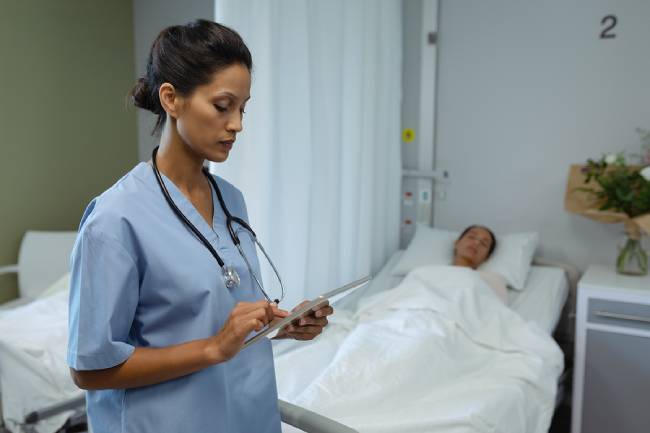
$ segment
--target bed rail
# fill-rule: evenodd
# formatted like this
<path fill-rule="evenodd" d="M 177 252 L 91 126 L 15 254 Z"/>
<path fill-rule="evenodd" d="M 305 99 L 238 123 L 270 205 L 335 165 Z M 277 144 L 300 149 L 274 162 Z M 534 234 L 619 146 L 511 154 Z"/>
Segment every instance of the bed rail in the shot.
<path fill-rule="evenodd" d="M 282 400 L 278 400 L 278 404 L 282 421 L 305 432 L 312 433 L 358 433 L 357 431 L 326 417 Z M 24 420 L 24 425 L 32 425 L 37 423 L 42 420 L 70 410 L 80 410 L 85 404 L 85 394 L 81 396 L 59 403 L 44 408 L 40 410 L 29 413 Z"/>
<path fill-rule="evenodd" d="M 69 400 L 54 404 L 46 407 L 37 411 L 33 411 L 26 416 L 24 420 L 24 424 L 33 424 L 37 423 L 41 420 L 54 416 L 66 411 L 79 409 L 85 405 L 85 395 L 81 395 L 81 396 L 73 398 Z"/>
<path fill-rule="evenodd" d="M 278 400 L 279 407 L 282 421 L 303 431 L 310 433 L 358 433 L 357 431 L 333 420 L 303 408 L 292 404 L 282 400 Z"/>

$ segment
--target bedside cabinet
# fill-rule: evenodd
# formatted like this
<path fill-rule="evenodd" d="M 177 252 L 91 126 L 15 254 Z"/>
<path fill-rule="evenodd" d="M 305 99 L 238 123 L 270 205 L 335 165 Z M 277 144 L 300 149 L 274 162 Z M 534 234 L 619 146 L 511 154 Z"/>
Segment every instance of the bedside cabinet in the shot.
<path fill-rule="evenodd" d="M 591 266 L 578 283 L 576 322 L 575 357 L 572 412 L 572 433 L 650 433 L 650 276 L 640 277 L 623 276 L 616 273 L 613 267 Z"/>

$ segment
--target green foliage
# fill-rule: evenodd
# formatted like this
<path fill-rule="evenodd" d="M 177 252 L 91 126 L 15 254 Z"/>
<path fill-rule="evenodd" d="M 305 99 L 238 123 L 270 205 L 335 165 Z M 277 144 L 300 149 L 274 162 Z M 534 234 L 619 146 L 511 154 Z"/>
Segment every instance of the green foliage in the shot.
<path fill-rule="evenodd" d="M 612 210 L 625 213 L 632 218 L 650 212 L 650 182 L 643 178 L 639 173 L 642 167 L 628 166 L 622 153 L 614 157 L 610 155 L 599 160 L 589 159 L 583 168 L 583 172 L 586 176 L 585 184 L 594 180 L 601 188 L 581 188 L 581 190 L 586 191 L 594 195 L 600 205 L 598 210 Z"/>

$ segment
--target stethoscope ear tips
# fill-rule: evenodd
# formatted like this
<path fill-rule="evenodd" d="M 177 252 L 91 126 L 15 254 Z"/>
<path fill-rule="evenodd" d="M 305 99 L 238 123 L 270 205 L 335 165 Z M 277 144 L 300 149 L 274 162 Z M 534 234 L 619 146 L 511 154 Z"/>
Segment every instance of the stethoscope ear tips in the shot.
<path fill-rule="evenodd" d="M 279 305 L 280 301 L 279 299 L 275 299 L 274 302 L 276 305 Z"/>

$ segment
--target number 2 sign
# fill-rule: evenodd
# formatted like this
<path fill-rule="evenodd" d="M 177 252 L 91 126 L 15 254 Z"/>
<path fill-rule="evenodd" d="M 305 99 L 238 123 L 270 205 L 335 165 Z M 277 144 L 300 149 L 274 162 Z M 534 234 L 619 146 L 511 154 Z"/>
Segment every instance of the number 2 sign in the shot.
<path fill-rule="evenodd" d="M 600 34 L 600 39 L 611 39 L 617 37 L 613 30 L 617 23 L 617 17 L 610 14 L 605 16 L 601 21 L 601 25 L 604 27 Z"/>

